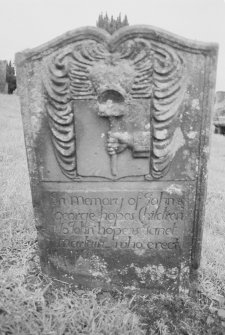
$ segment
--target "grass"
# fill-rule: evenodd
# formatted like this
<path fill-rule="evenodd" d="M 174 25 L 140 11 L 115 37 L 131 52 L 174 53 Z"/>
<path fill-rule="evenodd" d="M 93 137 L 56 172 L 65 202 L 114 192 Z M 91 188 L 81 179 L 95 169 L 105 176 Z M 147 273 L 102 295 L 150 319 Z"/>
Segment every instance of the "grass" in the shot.
<path fill-rule="evenodd" d="M 224 263 L 225 255 L 224 241 L 225 237 L 225 175 L 224 171 L 225 161 L 225 137 L 220 135 L 213 135 L 209 175 L 208 192 L 203 242 L 202 261 L 200 272 L 200 290 L 199 295 L 193 298 L 187 296 L 175 297 L 168 295 L 156 295 L 127 297 L 115 292 L 107 293 L 100 290 L 71 292 L 69 287 L 59 288 L 53 286 L 51 280 L 41 272 L 39 260 L 32 208 L 30 190 L 19 105 L 19 100 L 17 96 L 0 95 L 0 234 L 1 238 L 0 245 L 0 335 L 18 334 L 25 335 L 74 335 L 78 334 L 107 335 L 137 335 L 141 334 L 152 335 L 184 335 L 225 334 L 225 325 L 217 314 L 218 309 L 225 309 L 225 267 Z"/>

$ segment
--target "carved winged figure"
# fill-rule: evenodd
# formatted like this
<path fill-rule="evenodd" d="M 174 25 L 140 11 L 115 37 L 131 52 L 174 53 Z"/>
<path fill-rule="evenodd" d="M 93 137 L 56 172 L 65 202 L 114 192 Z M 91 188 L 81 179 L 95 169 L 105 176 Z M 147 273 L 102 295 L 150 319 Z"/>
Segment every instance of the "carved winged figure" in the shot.
<path fill-rule="evenodd" d="M 160 43 L 139 38 L 135 38 L 122 43 L 115 51 L 111 51 L 104 45 L 92 40 L 88 40 L 69 45 L 59 52 L 49 57 L 48 61 L 43 64 L 43 79 L 46 95 L 46 105 L 53 144 L 57 160 L 62 171 L 67 177 L 72 179 L 76 177 L 75 132 L 74 114 L 71 102 L 75 100 L 95 99 L 98 106 L 98 116 L 109 118 L 109 129 L 106 149 L 111 158 L 111 175 L 117 175 L 116 156 L 127 149 L 131 151 L 134 158 L 145 157 L 150 157 L 150 175 L 155 179 L 162 178 L 168 172 L 175 153 L 176 142 L 179 135 L 177 128 L 178 116 L 186 85 L 186 69 L 181 55 L 171 47 Z"/>

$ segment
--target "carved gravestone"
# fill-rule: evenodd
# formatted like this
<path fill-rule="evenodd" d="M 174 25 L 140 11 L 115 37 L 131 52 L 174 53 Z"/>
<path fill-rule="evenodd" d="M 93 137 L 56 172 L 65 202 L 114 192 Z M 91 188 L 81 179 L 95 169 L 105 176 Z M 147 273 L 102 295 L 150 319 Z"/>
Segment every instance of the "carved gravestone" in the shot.
<path fill-rule="evenodd" d="M 7 63 L 7 61 L 5 60 L 0 60 L 0 93 L 7 93 L 7 85 L 8 87 L 6 80 Z"/>
<path fill-rule="evenodd" d="M 196 43 L 150 27 L 136 26 L 121 29 L 112 36 L 98 28 L 82 28 L 69 33 L 35 49 L 25 51 L 16 55 L 19 94 L 21 98 L 22 112 L 33 201 L 43 271 L 57 279 L 77 286 L 100 287 L 107 289 L 116 288 L 141 292 L 165 290 L 176 293 L 189 288 L 190 281 L 194 279 L 199 265 L 206 190 L 206 173 L 211 112 L 213 106 L 217 50 L 216 44 Z"/>

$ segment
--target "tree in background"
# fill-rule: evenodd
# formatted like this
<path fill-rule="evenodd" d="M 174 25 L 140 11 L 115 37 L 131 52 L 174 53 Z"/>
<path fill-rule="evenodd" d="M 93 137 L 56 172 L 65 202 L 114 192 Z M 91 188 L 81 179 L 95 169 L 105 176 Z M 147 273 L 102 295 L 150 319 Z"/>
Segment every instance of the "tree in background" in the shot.
<path fill-rule="evenodd" d="M 122 27 L 127 26 L 129 25 L 127 17 L 127 15 L 124 16 L 123 21 L 121 18 L 121 13 L 115 20 L 112 15 L 110 20 L 107 13 L 103 17 L 103 13 L 101 13 L 98 18 L 97 23 L 96 21 L 96 26 L 100 28 L 104 29 L 111 34 L 112 34 L 117 30 Z"/>
<path fill-rule="evenodd" d="M 14 90 L 15 90 L 17 86 L 16 85 L 16 78 L 14 65 L 13 67 L 11 62 L 10 60 L 8 64 L 7 62 L 6 77 L 6 81 L 8 84 L 8 94 L 12 94 Z"/>

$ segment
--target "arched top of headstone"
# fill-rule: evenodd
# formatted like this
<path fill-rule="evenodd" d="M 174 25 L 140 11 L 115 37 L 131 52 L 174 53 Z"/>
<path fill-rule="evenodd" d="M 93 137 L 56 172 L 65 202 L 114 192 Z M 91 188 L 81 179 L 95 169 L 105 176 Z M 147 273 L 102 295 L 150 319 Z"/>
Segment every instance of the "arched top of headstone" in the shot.
<path fill-rule="evenodd" d="M 111 35 L 105 30 L 95 27 L 88 26 L 75 29 L 64 34 L 44 44 L 32 49 L 27 49 L 16 54 L 17 62 L 18 63 L 29 60 L 41 58 L 57 50 L 59 47 L 63 47 L 69 44 L 74 43 L 88 39 L 93 40 L 104 45 L 112 52 L 122 43 L 129 40 L 137 38 L 142 38 L 167 44 L 172 46 L 178 49 L 193 53 L 217 53 L 218 47 L 218 43 L 212 43 L 196 41 L 181 37 L 173 33 L 168 32 L 165 30 L 151 26 L 145 25 L 124 26 Z"/>

